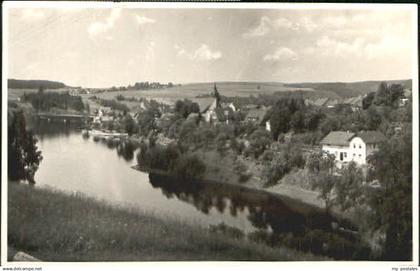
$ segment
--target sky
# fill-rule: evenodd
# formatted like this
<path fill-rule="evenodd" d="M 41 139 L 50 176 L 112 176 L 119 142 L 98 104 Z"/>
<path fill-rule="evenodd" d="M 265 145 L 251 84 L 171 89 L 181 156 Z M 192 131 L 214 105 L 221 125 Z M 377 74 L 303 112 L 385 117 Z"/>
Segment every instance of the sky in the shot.
<path fill-rule="evenodd" d="M 406 9 L 335 9 L 331 10 L 311 9 L 148 9 L 141 8 L 107 9 L 9 8 L 8 13 L 8 77 L 18 79 L 40 79 L 60 81 L 71 86 L 96 87 L 126 86 L 141 81 L 151 81 L 180 83 L 226 81 L 327 82 L 400 79 L 411 79 L 414 40 L 412 20 L 413 13 Z"/>

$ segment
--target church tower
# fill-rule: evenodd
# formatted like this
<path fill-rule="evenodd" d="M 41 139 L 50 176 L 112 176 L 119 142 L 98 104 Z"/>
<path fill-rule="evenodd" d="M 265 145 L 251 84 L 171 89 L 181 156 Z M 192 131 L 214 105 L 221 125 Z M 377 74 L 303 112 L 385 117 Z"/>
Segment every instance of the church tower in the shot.
<path fill-rule="evenodd" d="M 217 88 L 216 83 L 214 83 L 214 88 L 213 95 L 216 100 L 216 107 L 219 107 L 220 105 L 220 95 Z"/>

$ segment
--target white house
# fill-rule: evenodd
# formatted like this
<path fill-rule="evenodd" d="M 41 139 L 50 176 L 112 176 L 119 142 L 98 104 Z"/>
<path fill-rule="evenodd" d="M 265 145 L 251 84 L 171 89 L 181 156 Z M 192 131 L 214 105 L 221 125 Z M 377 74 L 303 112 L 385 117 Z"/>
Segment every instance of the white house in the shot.
<path fill-rule="evenodd" d="M 378 144 L 386 140 L 385 136 L 381 133 L 377 131 L 364 131 L 357 133 L 339 131 L 330 132 L 321 142 L 323 152 L 324 151 L 334 155 L 336 160 L 340 164 L 346 163 L 353 161 L 360 165 L 363 165 L 367 163 L 367 157 L 374 152 L 378 150 Z"/>

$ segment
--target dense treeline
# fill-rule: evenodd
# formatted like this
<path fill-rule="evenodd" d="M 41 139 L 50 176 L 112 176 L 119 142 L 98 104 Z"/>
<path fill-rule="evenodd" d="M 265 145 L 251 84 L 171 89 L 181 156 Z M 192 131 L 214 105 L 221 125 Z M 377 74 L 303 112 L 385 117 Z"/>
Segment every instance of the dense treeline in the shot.
<path fill-rule="evenodd" d="M 144 90 L 155 89 L 170 88 L 176 86 L 171 82 L 169 82 L 166 84 L 158 82 L 150 82 L 146 81 L 144 82 L 137 82 L 133 85 L 124 86 L 116 87 L 114 86 L 109 89 L 109 91 L 117 91 L 136 90 Z M 181 84 L 177 85 L 180 86 L 180 85 Z"/>
<path fill-rule="evenodd" d="M 41 153 L 36 146 L 37 140 L 31 131 L 27 130 L 25 116 L 22 110 L 9 110 L 8 115 L 8 177 L 10 181 L 18 181 L 27 180 L 30 184 L 35 184 L 34 176 L 42 159 Z"/>
<path fill-rule="evenodd" d="M 40 89 L 38 88 L 53 89 L 64 88 L 66 85 L 63 83 L 54 81 L 42 80 L 26 80 L 8 79 L 8 88 L 21 89 Z"/>
<path fill-rule="evenodd" d="M 97 96 L 93 96 L 89 98 L 89 99 L 93 100 L 102 106 L 106 107 L 110 107 L 113 110 L 117 110 L 125 112 L 129 112 L 130 111 L 129 107 L 125 104 L 117 101 L 114 99 L 106 99 L 98 98 Z"/>
<path fill-rule="evenodd" d="M 157 89 L 167 87 L 172 87 L 175 85 L 171 82 L 167 83 L 168 84 L 163 84 L 159 82 L 150 82 L 147 81 L 143 82 L 137 82 L 133 85 L 132 86 L 128 86 L 127 89 L 143 90 L 152 89 Z"/>
<path fill-rule="evenodd" d="M 203 175 L 206 169 L 205 164 L 196 155 L 186 152 L 175 143 L 172 143 L 166 147 L 154 144 L 152 141 L 149 145 L 142 143 L 140 146 L 140 151 L 137 156 L 138 165 L 148 168 L 161 170 L 179 179 L 190 181 L 200 179 Z"/>
<path fill-rule="evenodd" d="M 49 111 L 54 108 L 66 110 L 71 109 L 81 112 L 86 108 L 80 96 L 73 96 L 67 93 L 48 92 L 44 92 L 42 88 L 39 89 L 41 90 L 36 93 L 26 93 L 22 96 L 22 100 L 31 103 L 34 108 L 39 111 Z"/>
<path fill-rule="evenodd" d="M 372 104 L 378 106 L 382 106 L 397 107 L 400 99 L 404 97 L 404 89 L 402 85 L 396 84 L 388 85 L 384 82 L 379 85 L 377 92 L 370 92 L 363 100 L 363 109 L 368 109 Z"/>

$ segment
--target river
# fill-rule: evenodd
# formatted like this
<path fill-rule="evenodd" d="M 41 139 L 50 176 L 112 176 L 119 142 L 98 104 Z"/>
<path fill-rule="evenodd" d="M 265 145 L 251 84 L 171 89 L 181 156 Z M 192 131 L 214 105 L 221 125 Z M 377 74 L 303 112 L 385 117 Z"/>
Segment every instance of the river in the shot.
<path fill-rule="evenodd" d="M 340 223 L 336 219 L 315 208 L 296 201 L 253 190 L 235 186 L 201 182 L 197 183 L 176 182 L 170 178 L 142 172 L 132 169 L 136 162 L 136 151 L 122 144 L 111 145 L 82 136 L 81 132 L 70 124 L 58 123 L 47 123 L 40 121 L 33 127 L 39 141 L 38 146 L 42 152 L 43 159 L 35 176 L 36 185 L 42 187 L 50 187 L 70 193 L 81 192 L 89 196 L 117 205 L 132 207 L 162 217 L 169 217 L 206 227 L 223 224 L 236 228 L 247 234 L 251 233 L 262 238 L 273 235 L 270 240 L 289 244 L 293 247 L 339 258 L 349 258 L 354 256 L 338 256 L 324 247 L 326 243 L 331 238 L 331 234 L 347 242 L 354 242 L 354 237 L 333 230 L 332 224 Z M 310 234 L 311 246 L 318 237 L 316 249 L 305 247 Z"/>

